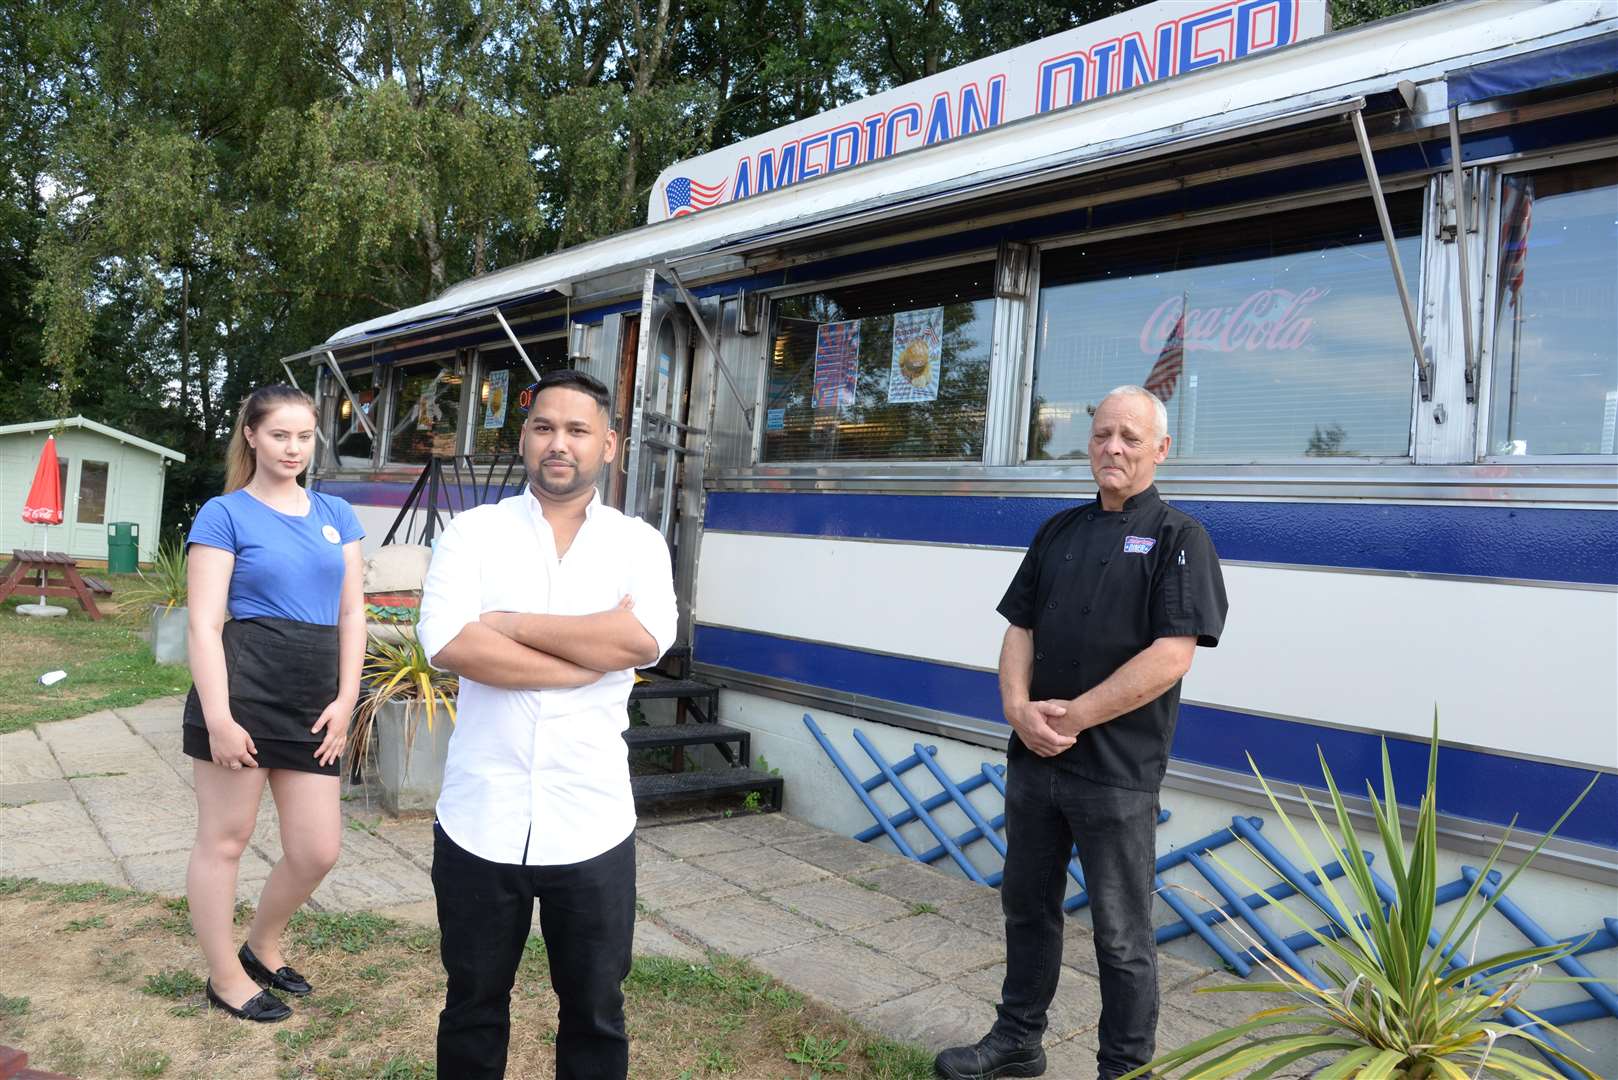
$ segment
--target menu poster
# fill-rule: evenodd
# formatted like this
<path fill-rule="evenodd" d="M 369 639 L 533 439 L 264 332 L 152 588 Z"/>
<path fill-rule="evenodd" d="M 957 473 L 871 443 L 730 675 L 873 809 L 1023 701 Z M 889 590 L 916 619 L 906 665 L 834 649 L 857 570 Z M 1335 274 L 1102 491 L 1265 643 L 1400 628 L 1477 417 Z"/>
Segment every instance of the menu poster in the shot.
<path fill-rule="evenodd" d="M 895 313 L 893 318 L 892 339 L 892 357 L 888 395 L 889 402 L 897 404 L 935 401 L 938 396 L 942 363 L 943 308 L 933 308 Z"/>
<path fill-rule="evenodd" d="M 484 428 L 502 428 L 506 417 L 510 373 L 508 369 L 490 372 L 488 379 L 488 390 L 485 416 L 483 424 Z"/>
<path fill-rule="evenodd" d="M 429 432 L 433 430 L 435 415 L 437 411 L 435 389 L 432 384 L 418 396 L 416 423 L 417 430 L 423 432 Z"/>
<path fill-rule="evenodd" d="M 854 404 L 856 396 L 860 342 L 860 320 L 821 324 L 817 329 L 815 357 L 813 404 L 816 409 L 847 408 Z"/>

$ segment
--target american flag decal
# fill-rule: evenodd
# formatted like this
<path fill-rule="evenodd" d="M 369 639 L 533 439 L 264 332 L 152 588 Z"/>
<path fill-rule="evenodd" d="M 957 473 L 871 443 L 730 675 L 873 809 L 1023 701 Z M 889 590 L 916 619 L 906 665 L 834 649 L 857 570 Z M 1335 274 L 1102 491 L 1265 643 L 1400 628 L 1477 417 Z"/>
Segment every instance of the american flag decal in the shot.
<path fill-rule="evenodd" d="M 714 185 L 705 185 L 684 176 L 678 176 L 670 179 L 665 191 L 669 215 L 675 217 L 709 208 L 723 201 L 729 180 L 724 180 Z"/>
<path fill-rule="evenodd" d="M 1143 384 L 1144 388 L 1166 403 L 1172 398 L 1184 365 L 1186 306 L 1183 300 L 1181 314 L 1170 333 L 1158 358 Z"/>

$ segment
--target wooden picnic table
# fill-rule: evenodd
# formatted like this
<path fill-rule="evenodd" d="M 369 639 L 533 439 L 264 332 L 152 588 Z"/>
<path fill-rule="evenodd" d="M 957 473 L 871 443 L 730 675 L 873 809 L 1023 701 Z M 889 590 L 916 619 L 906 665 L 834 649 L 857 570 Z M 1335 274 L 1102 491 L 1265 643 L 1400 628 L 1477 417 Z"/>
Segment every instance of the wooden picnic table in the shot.
<path fill-rule="evenodd" d="M 93 591 L 110 594 L 111 589 L 96 579 L 87 579 L 80 574 L 75 559 L 65 554 L 15 549 L 10 562 L 0 576 L 0 604 L 17 594 L 24 596 L 63 597 L 76 599 L 94 621 L 103 617 L 94 600 Z M 53 575 L 60 575 L 60 581 L 53 580 Z"/>

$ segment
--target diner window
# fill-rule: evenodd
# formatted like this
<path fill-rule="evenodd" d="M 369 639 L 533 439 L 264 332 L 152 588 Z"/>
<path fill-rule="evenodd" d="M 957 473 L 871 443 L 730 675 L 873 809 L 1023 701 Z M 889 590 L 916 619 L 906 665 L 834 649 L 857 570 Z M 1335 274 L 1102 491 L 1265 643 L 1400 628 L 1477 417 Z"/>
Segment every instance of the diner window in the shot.
<path fill-rule="evenodd" d="M 104 524 L 109 470 L 109 463 L 85 459 L 81 464 L 76 520 L 80 524 Z"/>
<path fill-rule="evenodd" d="M 1618 403 L 1618 191 L 1618 161 L 1609 160 L 1502 177 L 1500 201 L 1488 453 L 1497 456 L 1614 454 Z"/>
<path fill-rule="evenodd" d="M 526 419 L 535 383 L 528 367 L 513 348 L 482 350 L 477 400 L 473 404 L 474 415 L 473 452 L 478 455 L 517 454 L 522 426 Z M 568 367 L 566 340 L 562 336 L 548 340 L 523 343 L 527 355 L 541 375 Z"/>
<path fill-rule="evenodd" d="M 458 453 L 457 434 L 460 419 L 463 363 L 459 357 L 446 357 L 439 360 L 396 367 L 391 374 L 392 409 L 387 444 L 387 459 L 390 463 L 423 464 L 432 456 L 447 457 Z"/>
<path fill-rule="evenodd" d="M 1166 403 L 1172 457 L 1236 462 L 1324 457 L 1398 457 L 1410 454 L 1414 364 L 1402 310 L 1371 201 L 1366 199 L 1047 251 L 1042 258 L 1032 409 L 1027 454 L 1029 460 L 1085 459 L 1092 412 L 1107 391 L 1125 383 L 1145 386 Z M 1403 192 L 1388 198 L 1401 263 L 1408 276 L 1420 268 L 1421 192 Z"/>
<path fill-rule="evenodd" d="M 859 283 L 778 299 L 773 305 L 773 336 L 764 411 L 764 460 L 772 462 L 819 462 L 873 460 L 981 460 L 983 446 L 994 311 L 992 262 L 891 279 Z"/>
<path fill-rule="evenodd" d="M 344 377 L 355 398 L 352 402 L 334 378 L 329 384 L 336 397 L 333 428 L 328 436 L 338 468 L 367 468 L 372 464 L 373 440 L 365 425 L 368 420 L 373 426 L 380 423 L 376 408 L 376 378 L 373 370 L 344 372 Z"/>

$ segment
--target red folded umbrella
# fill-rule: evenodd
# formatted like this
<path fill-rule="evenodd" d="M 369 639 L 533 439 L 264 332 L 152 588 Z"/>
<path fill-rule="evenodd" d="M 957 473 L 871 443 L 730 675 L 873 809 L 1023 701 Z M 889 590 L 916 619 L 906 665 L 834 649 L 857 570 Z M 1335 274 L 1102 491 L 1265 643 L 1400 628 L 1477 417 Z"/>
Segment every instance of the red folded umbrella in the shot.
<path fill-rule="evenodd" d="M 63 520 L 63 499 L 57 452 L 53 436 L 48 436 L 22 511 L 22 519 L 29 523 L 49 525 L 61 524 Z"/>

